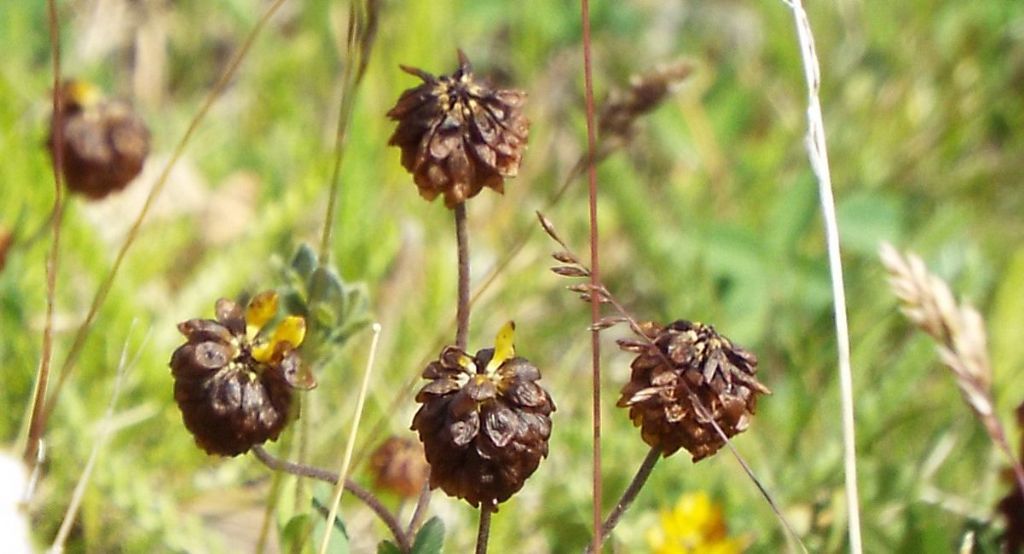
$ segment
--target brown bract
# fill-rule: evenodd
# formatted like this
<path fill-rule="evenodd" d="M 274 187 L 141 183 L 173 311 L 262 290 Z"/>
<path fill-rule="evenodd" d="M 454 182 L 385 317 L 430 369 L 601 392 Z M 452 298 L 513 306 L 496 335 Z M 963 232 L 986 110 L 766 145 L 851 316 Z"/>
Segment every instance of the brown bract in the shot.
<path fill-rule="evenodd" d="M 421 196 L 430 201 L 442 193 L 447 207 L 452 208 L 477 194 L 486 186 L 503 193 L 504 178 L 516 175 L 527 143 L 529 122 L 521 111 L 526 99 L 526 92 L 506 89 L 494 89 L 475 81 L 469 61 L 460 51 L 460 67 L 452 75 L 436 77 L 422 70 L 403 66 L 403 70 L 422 79 L 423 84 L 405 91 L 387 115 L 399 123 L 388 143 L 400 147 L 402 165 L 412 174 Z"/>
<path fill-rule="evenodd" d="M 493 508 L 517 492 L 547 454 L 551 427 L 550 414 L 556 409 L 549 395 L 537 382 L 540 378 L 539 370 L 524 358 L 513 357 L 506 360 L 489 375 L 485 369 L 493 356 L 494 349 L 483 349 L 472 358 L 459 349 L 449 346 L 424 370 L 423 377 L 431 381 L 419 391 L 416 400 L 422 404 L 414 418 L 411 429 L 418 431 L 431 467 L 430 482 L 432 488 L 440 488 L 451 496 L 463 498 L 475 507 L 486 505 Z"/>
<path fill-rule="evenodd" d="M 82 83 L 71 81 L 62 86 L 62 113 L 61 146 L 64 178 L 68 189 L 95 200 L 126 187 L 141 171 L 150 146 L 150 134 L 145 124 L 126 102 L 116 100 L 96 99 L 84 100 L 76 90 Z M 55 121 L 52 121 L 47 147 L 53 156 L 56 145 Z"/>
<path fill-rule="evenodd" d="M 241 308 L 231 300 L 221 299 L 216 303 L 216 320 L 192 319 L 179 324 L 178 328 L 188 341 L 175 350 L 170 361 L 174 382 L 174 397 L 181 411 L 185 425 L 195 438 L 197 445 L 210 454 L 233 456 L 246 452 L 254 445 L 277 439 L 289 419 L 293 387 L 309 388 L 302 380 L 301 362 L 297 353 L 289 343 L 278 344 L 269 360 L 262 363 L 253 357 L 254 342 L 247 336 L 245 316 Z"/>
<path fill-rule="evenodd" d="M 644 441 L 652 447 L 658 447 L 666 457 L 683 447 L 690 452 L 695 462 L 715 453 L 724 445 L 724 441 L 714 428 L 712 421 L 716 422 L 726 436 L 731 437 L 746 429 L 755 410 L 758 395 L 771 393 L 755 377 L 757 360 L 753 354 L 735 345 L 708 325 L 679 320 L 665 327 L 652 323 L 643 324 L 643 333 L 653 344 L 637 340 L 619 340 L 620 348 L 638 354 L 631 365 L 631 380 L 623 388 L 617 406 L 628 407 L 630 417 L 641 430 Z"/>

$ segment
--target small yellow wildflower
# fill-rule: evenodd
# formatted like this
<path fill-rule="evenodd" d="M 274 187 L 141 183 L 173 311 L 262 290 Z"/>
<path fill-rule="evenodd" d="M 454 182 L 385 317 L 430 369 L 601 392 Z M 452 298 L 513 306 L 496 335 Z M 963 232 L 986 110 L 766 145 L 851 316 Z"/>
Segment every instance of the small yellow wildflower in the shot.
<path fill-rule="evenodd" d="M 660 515 L 660 525 L 647 531 L 647 540 L 652 552 L 658 554 L 737 554 L 744 550 L 744 541 L 729 536 L 720 506 L 714 504 L 705 492 L 683 494 L 674 509 L 663 510 Z"/>

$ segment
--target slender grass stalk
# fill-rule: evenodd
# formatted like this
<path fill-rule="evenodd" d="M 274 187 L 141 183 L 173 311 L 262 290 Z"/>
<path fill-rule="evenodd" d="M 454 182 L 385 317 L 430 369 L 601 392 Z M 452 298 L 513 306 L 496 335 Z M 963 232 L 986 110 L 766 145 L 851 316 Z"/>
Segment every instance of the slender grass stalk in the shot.
<path fill-rule="evenodd" d="M 124 378 L 130 368 L 136 365 L 144 349 L 145 343 L 149 341 L 145 339 L 130 364 L 128 360 L 128 341 L 126 337 L 120 357 L 112 394 L 107 407 L 106 412 L 99 425 L 99 435 L 95 440 L 89 456 L 74 490 L 66 512 L 53 543 L 49 550 L 49 554 L 59 554 L 63 552 L 65 543 L 70 533 L 87 486 L 100 453 L 107 445 L 113 432 L 112 420 L 117 402 L 121 393 Z"/>
<path fill-rule="evenodd" d="M 53 346 L 53 318 L 56 288 L 56 282 L 59 266 L 59 250 L 63 209 L 63 184 L 62 180 L 63 162 L 63 93 L 61 89 L 60 41 L 59 37 L 60 25 L 55 0 L 47 0 L 48 23 L 53 71 L 53 147 L 54 201 L 51 214 L 52 242 L 47 261 L 46 302 L 45 322 L 43 331 L 41 357 L 34 383 L 33 398 L 29 421 L 28 436 L 23 459 L 30 468 L 35 466 L 45 420 L 42 416 L 50 376 Z"/>
<path fill-rule="evenodd" d="M 257 22 L 228 64 L 225 70 L 194 116 L 184 134 L 175 147 L 170 157 L 146 198 L 115 257 L 113 265 L 97 289 L 85 319 L 78 327 L 71 346 L 61 367 L 56 384 L 43 409 L 34 412 L 32 430 L 29 436 L 29 444 L 38 442 L 45 430 L 45 424 L 56 405 L 62 388 L 74 367 L 82 351 L 100 309 L 104 303 L 128 251 L 137 239 L 141 227 L 152 206 L 164 187 L 172 169 L 183 154 L 186 147 L 213 104 L 223 93 L 249 52 L 255 40 L 277 10 L 284 4 L 285 0 L 275 0 Z"/>
<path fill-rule="evenodd" d="M 329 192 L 321 239 L 320 256 L 322 263 L 326 263 L 330 258 L 333 236 L 333 230 L 341 187 L 341 170 L 346 149 L 348 130 L 351 121 L 357 90 L 365 71 L 373 44 L 379 19 L 380 1 L 376 0 L 352 0 L 350 4 L 346 46 L 347 59 L 342 70 L 342 90 L 334 150 L 334 161 L 329 186 Z"/>
<path fill-rule="evenodd" d="M 346 447 L 338 480 L 333 495 L 324 535 L 319 550 L 319 554 L 326 554 L 329 546 L 335 519 L 336 519 L 341 498 L 345 488 L 345 483 L 349 470 L 364 405 L 375 361 L 382 326 L 378 323 L 373 323 L 372 328 L 373 336 L 362 382 L 356 404 L 354 419 Z"/>
<path fill-rule="evenodd" d="M 343 483 L 346 490 L 365 504 L 388 528 L 402 552 L 409 552 L 411 548 L 408 536 L 403 532 L 401 525 L 395 515 L 391 513 L 373 493 L 363 488 L 350 479 L 345 479 Z M 339 482 L 338 474 L 333 471 L 278 459 L 267 451 L 260 444 L 252 448 L 253 455 L 262 463 L 272 470 L 280 471 L 301 477 L 309 478 L 335 485 Z"/>
<path fill-rule="evenodd" d="M 621 518 L 631 505 L 642 489 L 662 454 L 660 448 L 652 447 L 639 468 L 612 511 L 604 521 L 601 534 L 602 538 L 602 546 L 617 525 Z M 594 545 L 590 544 L 585 551 L 589 554 L 597 552 Z"/>
<path fill-rule="evenodd" d="M 475 554 L 485 554 L 487 553 L 491 522 L 491 517 L 494 510 L 485 503 L 481 503 L 480 510 L 480 514 L 477 538 L 475 550 Z"/>
<path fill-rule="evenodd" d="M 589 238 L 590 250 L 591 285 L 595 287 L 600 283 L 600 276 L 597 210 L 597 189 L 595 159 L 596 147 L 596 132 L 591 53 L 591 37 L 589 0 L 581 0 L 581 17 L 583 38 L 584 77 L 588 151 L 587 166 L 590 234 Z M 591 320 L 594 327 L 591 331 L 592 371 L 592 414 L 593 421 L 592 488 L 593 492 L 592 505 L 594 536 L 593 540 L 594 550 L 598 551 L 602 542 L 601 515 L 602 498 L 601 441 L 601 409 L 600 330 L 596 326 L 601 317 L 600 312 L 601 299 L 596 296 L 591 296 Z"/>
<path fill-rule="evenodd" d="M 846 501 L 849 523 L 848 531 L 851 553 L 858 554 L 862 552 L 861 528 L 856 461 L 855 421 L 850 346 L 844 280 L 839 239 L 839 230 L 835 210 L 827 148 L 827 144 L 819 96 L 821 79 L 819 62 L 816 53 L 814 39 L 809 20 L 801 0 L 782 0 L 791 8 L 794 17 L 808 91 L 808 133 L 806 142 L 810 163 L 817 178 L 822 212 L 824 222 L 832 287 L 838 356 L 838 368 L 840 385 L 844 458 Z"/>

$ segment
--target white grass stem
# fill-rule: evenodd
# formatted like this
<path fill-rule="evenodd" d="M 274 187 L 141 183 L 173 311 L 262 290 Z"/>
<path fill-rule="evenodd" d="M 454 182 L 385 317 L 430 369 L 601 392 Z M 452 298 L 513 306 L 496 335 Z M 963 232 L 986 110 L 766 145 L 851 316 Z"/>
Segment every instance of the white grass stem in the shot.
<path fill-rule="evenodd" d="M 319 549 L 319 554 L 326 554 L 329 546 L 335 520 L 337 516 L 340 503 L 344 490 L 347 476 L 350 466 L 365 401 L 375 360 L 381 332 L 381 325 L 376 322 L 372 325 L 373 335 L 363 379 L 357 400 L 356 409 L 352 426 L 344 454 L 341 468 L 333 495 L 323 537 Z"/>
<path fill-rule="evenodd" d="M 838 366 L 841 400 L 846 496 L 849 525 L 848 530 L 851 553 L 862 554 L 856 461 L 855 426 L 852 373 L 845 292 L 837 222 L 827 150 L 826 138 L 819 96 L 820 86 L 820 69 L 809 20 L 801 0 L 783 0 L 793 11 L 808 90 L 808 125 L 807 146 L 810 163 L 818 181 L 821 205 L 825 228 L 832 286 L 838 355 Z"/>
<path fill-rule="evenodd" d="M 93 445 L 89 457 L 75 488 L 60 527 L 48 554 L 61 554 L 64 550 L 64 546 L 71 531 L 84 495 L 100 453 L 104 449 L 115 429 L 113 422 L 114 410 L 122 389 L 124 378 L 129 368 L 136 364 L 145 345 L 147 337 L 130 363 L 127 361 L 128 340 L 126 339 L 121 353 L 112 394 L 108 404 L 106 412 L 98 427 L 99 433 Z"/>

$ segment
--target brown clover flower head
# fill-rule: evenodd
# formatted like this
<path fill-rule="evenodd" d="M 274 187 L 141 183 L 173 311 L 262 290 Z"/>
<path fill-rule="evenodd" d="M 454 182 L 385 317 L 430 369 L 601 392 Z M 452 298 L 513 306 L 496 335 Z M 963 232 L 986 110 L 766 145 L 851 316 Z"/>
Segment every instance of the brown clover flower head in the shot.
<path fill-rule="evenodd" d="M 210 454 L 234 456 L 248 451 L 252 446 L 276 439 L 289 420 L 293 388 L 311 389 L 316 385 L 310 373 L 303 369 L 296 349 L 302 342 L 305 332 L 304 318 L 293 316 L 285 317 L 268 337 L 264 328 L 277 312 L 278 298 L 276 292 L 268 291 L 254 297 L 245 311 L 233 301 L 221 299 L 216 302 L 216 320 L 192 319 L 179 324 L 178 328 L 188 341 L 173 352 L 170 364 L 175 381 L 174 396 L 182 414 L 185 425 L 195 438 L 197 445 Z"/>
<path fill-rule="evenodd" d="M 410 498 L 418 496 L 427 480 L 430 472 L 425 457 L 422 445 L 416 440 L 405 437 L 391 436 L 374 451 L 369 461 L 376 488 L 390 491 L 402 497 Z"/>
<path fill-rule="evenodd" d="M 640 428 L 644 441 L 651 446 L 660 448 L 666 457 L 683 448 L 690 452 L 695 462 L 715 453 L 725 444 L 712 425 L 713 420 L 729 438 L 745 430 L 755 410 L 758 395 L 771 393 L 755 377 L 757 360 L 753 354 L 734 344 L 709 325 L 680 320 L 663 327 L 650 322 L 641 325 L 643 333 L 650 341 L 619 340 L 620 348 L 638 354 L 631 365 L 631 380 L 623 388 L 617 406 L 629 408 L 630 419 Z"/>
<path fill-rule="evenodd" d="M 526 359 L 515 356 L 512 344 L 513 326 L 510 321 L 498 334 L 495 348 L 482 350 L 472 357 L 460 349 L 450 346 L 443 350 L 438 360 L 430 363 L 422 375 L 431 381 L 419 391 L 416 400 L 422 404 L 413 420 L 412 429 L 418 432 L 431 468 L 430 483 L 432 488 L 439 487 L 451 496 L 465 499 L 476 508 L 482 504 L 494 508 L 517 492 L 547 454 L 551 427 L 550 414 L 556 409 L 549 395 L 537 382 L 540 378 L 540 371 Z"/>
<path fill-rule="evenodd" d="M 386 115 L 399 123 L 388 143 L 400 147 L 402 165 L 411 173 L 422 197 L 430 201 L 442 193 L 447 207 L 453 208 L 476 195 L 486 186 L 503 193 L 504 178 L 516 176 L 527 141 L 529 122 L 521 112 L 527 96 L 524 91 L 505 89 L 494 89 L 475 80 L 469 60 L 459 51 L 460 66 L 452 75 L 438 77 L 419 69 L 402 66 L 403 70 L 424 80 L 421 85 L 404 91 L 396 104 Z"/>
<path fill-rule="evenodd" d="M 62 155 L 62 171 L 68 189 L 95 200 L 126 187 L 140 172 L 150 148 L 150 133 L 142 119 L 124 101 L 103 99 L 95 86 L 82 81 L 72 80 L 64 83 L 61 88 L 62 115 L 60 145 L 55 144 L 57 138 L 56 121 L 52 121 L 47 145 L 52 156 L 59 145 Z"/>

